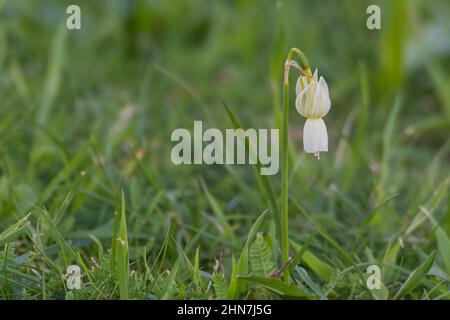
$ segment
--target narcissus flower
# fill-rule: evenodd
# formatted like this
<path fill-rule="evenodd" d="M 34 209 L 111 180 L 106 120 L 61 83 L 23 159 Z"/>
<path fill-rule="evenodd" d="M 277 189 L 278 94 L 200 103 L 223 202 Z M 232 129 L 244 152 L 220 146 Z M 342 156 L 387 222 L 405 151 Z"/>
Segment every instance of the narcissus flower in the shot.
<path fill-rule="evenodd" d="M 330 100 L 328 87 L 323 77 L 318 78 L 317 68 L 312 76 L 303 75 L 298 78 L 296 86 L 296 95 L 297 95 L 295 104 L 298 112 L 307 119 L 303 131 L 303 140 L 305 153 L 313 153 L 320 160 L 320 152 L 328 152 L 328 139 L 326 126 L 322 118 L 329 112 L 331 104 Z"/>

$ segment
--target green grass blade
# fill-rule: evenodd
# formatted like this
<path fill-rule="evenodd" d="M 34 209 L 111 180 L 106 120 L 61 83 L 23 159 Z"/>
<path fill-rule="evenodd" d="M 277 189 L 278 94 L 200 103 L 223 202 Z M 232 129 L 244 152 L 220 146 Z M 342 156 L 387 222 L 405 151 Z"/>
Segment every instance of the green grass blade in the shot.
<path fill-rule="evenodd" d="M 242 281 L 251 282 L 255 283 L 276 293 L 283 298 L 292 299 L 299 299 L 314 298 L 303 291 L 298 287 L 284 283 L 281 279 L 277 278 L 264 277 L 252 276 L 240 276 L 237 278 Z"/>
<path fill-rule="evenodd" d="M 404 296 L 411 291 L 418 285 L 420 284 L 422 280 L 426 275 L 431 268 L 433 264 L 436 254 L 434 250 L 426 259 L 421 265 L 411 272 L 409 276 L 403 284 L 399 290 L 394 297 L 394 299 L 398 299 Z"/>
<path fill-rule="evenodd" d="M 121 216 L 120 213 L 120 193 L 117 193 L 116 198 L 116 204 L 114 209 L 113 224 L 112 236 L 111 253 L 111 257 L 110 266 L 111 274 L 113 274 L 115 270 L 117 257 L 117 237 L 119 226 Z"/>
<path fill-rule="evenodd" d="M 440 227 L 438 227 L 435 232 L 435 235 L 438 247 L 439 253 L 442 259 L 444 265 L 446 269 L 448 275 L 450 275 L 450 241 L 447 235 L 444 230 Z"/>
<path fill-rule="evenodd" d="M 327 263 L 323 261 L 316 256 L 312 252 L 305 250 L 302 256 L 303 260 L 309 268 L 323 280 L 325 281 L 329 281 L 334 272 L 334 268 Z M 291 241 L 291 244 L 295 250 L 300 252 L 303 247 Z"/>
<path fill-rule="evenodd" d="M 127 232 L 127 228 L 125 210 L 126 205 L 125 202 L 125 197 L 122 189 L 121 200 L 121 210 L 119 232 L 119 237 L 117 240 L 117 256 L 118 278 L 120 297 L 121 300 L 128 300 L 129 265 L 128 239 Z"/>
<path fill-rule="evenodd" d="M 304 268 L 298 267 L 296 267 L 295 270 L 300 278 L 304 281 L 313 292 L 322 300 L 327 300 L 327 297 L 313 281 L 309 276 L 307 272 Z"/>
<path fill-rule="evenodd" d="M 236 262 L 235 257 L 236 256 L 232 255 L 232 270 L 231 274 L 229 287 L 228 292 L 228 299 L 229 299 L 233 300 L 237 298 L 236 295 L 237 291 L 238 277 L 238 266 Z"/>
<path fill-rule="evenodd" d="M 0 246 L 1 246 L 21 235 L 24 230 L 26 229 L 28 224 L 29 224 L 28 217 L 29 217 L 31 213 L 30 213 L 0 233 Z"/>

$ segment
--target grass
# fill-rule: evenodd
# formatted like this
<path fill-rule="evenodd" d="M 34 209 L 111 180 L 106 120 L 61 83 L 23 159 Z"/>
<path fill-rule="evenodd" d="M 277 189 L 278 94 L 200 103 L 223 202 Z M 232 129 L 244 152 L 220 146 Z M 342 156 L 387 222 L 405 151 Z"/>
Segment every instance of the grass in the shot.
<path fill-rule="evenodd" d="M 383 29 L 371 32 L 365 28 L 365 10 L 370 1 L 324 1 L 319 4 L 306 1 L 218 2 L 146 1 L 78 1 L 82 9 L 82 30 L 75 32 L 64 29 L 65 8 L 72 2 L 44 0 L 37 3 L 0 0 L 0 299 L 271 299 L 290 298 L 313 299 L 450 299 L 450 265 L 449 136 L 449 100 L 450 63 L 446 35 L 431 43 L 427 40 L 434 35 L 447 34 L 449 4 L 445 1 L 380 1 Z M 192 128 L 193 120 L 202 120 L 205 127 L 228 128 L 280 128 L 288 119 L 285 154 L 289 172 L 282 184 L 281 173 L 272 177 L 259 175 L 259 166 L 174 166 L 170 160 L 170 133 L 176 128 Z M 330 87 L 332 107 L 326 118 L 331 150 L 318 160 L 302 151 L 301 130 L 304 120 L 294 109 L 293 89 L 286 98 L 291 102 L 283 115 L 283 71 L 286 54 L 291 47 L 300 47 L 309 58 L 312 69 L 318 68 Z M 76 263 L 82 270 L 82 289 L 73 291 L 66 287 L 66 269 Z M 380 266 L 383 286 L 378 290 L 368 290 L 366 268 L 373 263 Z M 290 231 L 283 250 L 279 231 L 283 224 Z M 289 223 L 282 218 L 282 202 L 289 211 Z M 287 248 L 292 262 L 285 265 Z"/>

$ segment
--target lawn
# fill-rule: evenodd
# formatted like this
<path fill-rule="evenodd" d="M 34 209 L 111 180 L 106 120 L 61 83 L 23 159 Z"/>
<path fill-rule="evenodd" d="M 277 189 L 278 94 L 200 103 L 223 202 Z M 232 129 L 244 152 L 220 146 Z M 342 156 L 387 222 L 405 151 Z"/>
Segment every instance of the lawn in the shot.
<path fill-rule="evenodd" d="M 328 1 L 240 1 L 174 0 L 26 1 L 0 0 L 0 299 L 414 299 L 450 299 L 450 59 L 450 2 L 443 0 Z M 172 160 L 172 132 L 180 127 L 194 132 L 194 121 L 202 121 L 204 129 L 280 129 L 280 138 L 286 129 L 287 149 L 280 143 L 281 160 L 290 168 L 282 180 L 283 162 L 276 175 L 262 175 L 257 164 L 175 164 Z M 290 71 L 287 113 L 283 113 L 283 75 L 287 54 L 293 46 L 301 49 L 328 84 L 331 108 L 324 119 L 328 132 L 328 152 L 322 152 L 319 160 L 303 150 L 304 118 L 296 111 L 295 83 L 300 74 L 294 67 Z M 75 2 L 81 9 L 81 30 L 66 29 L 66 7 Z M 377 4 L 381 10 L 381 30 L 369 30 L 366 25 L 368 5 Z M 69 266 L 79 267 L 80 288 L 73 288 Z M 377 289 L 368 285 L 377 274 L 380 280 Z"/>

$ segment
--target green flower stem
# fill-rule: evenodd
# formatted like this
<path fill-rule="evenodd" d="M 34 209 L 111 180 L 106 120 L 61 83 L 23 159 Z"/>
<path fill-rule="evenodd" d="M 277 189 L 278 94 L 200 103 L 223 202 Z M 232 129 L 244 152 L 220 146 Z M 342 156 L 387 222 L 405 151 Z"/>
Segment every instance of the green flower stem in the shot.
<path fill-rule="evenodd" d="M 294 53 L 297 55 L 300 61 L 300 67 L 306 71 L 308 71 L 308 69 L 310 74 L 310 68 L 309 62 L 306 56 L 302 51 L 297 48 L 293 48 L 289 51 L 288 55 L 287 60 L 291 60 Z"/>
<path fill-rule="evenodd" d="M 282 228 L 281 232 L 282 260 L 283 264 L 287 263 L 289 258 L 288 229 L 288 116 L 289 94 L 289 83 L 285 81 L 283 88 L 283 111 L 282 134 L 282 203 Z M 285 282 L 289 283 L 289 271 L 287 268 L 284 273 L 284 278 Z"/>
<path fill-rule="evenodd" d="M 289 51 L 285 65 L 283 89 L 283 106 L 282 129 L 282 144 L 281 148 L 282 166 L 282 203 L 281 236 L 282 258 L 283 265 L 289 263 L 289 248 L 288 225 L 288 133 L 289 111 L 289 70 L 291 66 L 290 62 L 294 53 L 296 53 L 300 61 L 300 66 L 308 77 L 312 76 L 308 60 L 304 54 L 297 48 L 293 48 Z M 289 268 L 286 269 L 282 277 L 287 284 L 290 280 Z"/>

